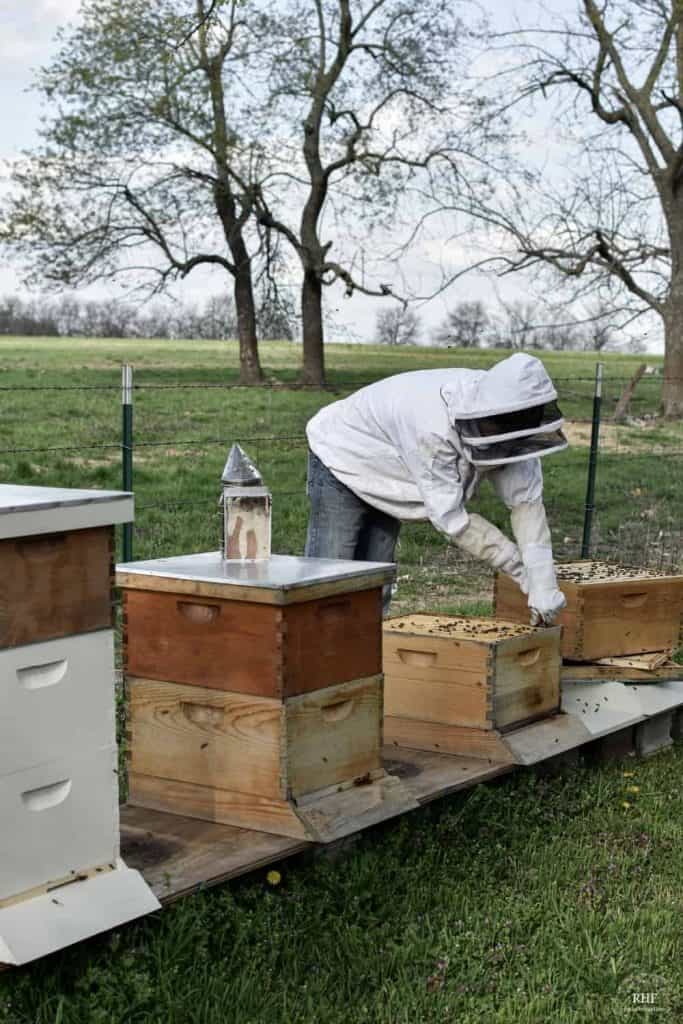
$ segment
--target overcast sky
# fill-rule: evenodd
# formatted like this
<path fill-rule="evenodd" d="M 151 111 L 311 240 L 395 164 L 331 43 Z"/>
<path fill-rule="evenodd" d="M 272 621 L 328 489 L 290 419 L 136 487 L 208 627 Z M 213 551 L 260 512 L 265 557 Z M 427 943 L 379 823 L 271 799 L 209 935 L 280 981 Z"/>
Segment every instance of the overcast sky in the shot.
<path fill-rule="evenodd" d="M 0 160 L 6 172 L 7 163 L 36 143 L 41 111 L 40 99 L 29 90 L 35 69 L 49 62 L 56 49 L 55 34 L 59 28 L 78 16 L 79 0 L 23 0 L 4 11 L 0 44 L 0 108 L 3 112 L 2 132 L 0 136 Z M 496 291 L 506 298 L 529 298 L 521 278 L 507 278 L 502 283 L 480 275 L 471 275 L 419 311 L 424 324 L 425 341 L 429 330 L 442 319 L 447 309 L 463 299 L 481 298 L 492 306 L 496 304 Z M 345 300 L 340 289 L 327 291 L 327 306 L 333 318 L 333 330 L 327 333 L 336 340 L 371 340 L 376 314 L 381 301 L 360 296 Z M 511 24 L 515 15 L 523 24 L 540 24 L 537 0 L 516 0 L 515 4 L 498 0 L 487 0 L 488 7 L 495 15 L 497 28 L 504 27 L 502 19 Z M 225 274 L 209 271 L 192 274 L 183 285 L 182 295 L 194 299 L 219 291 L 225 284 Z M 0 268 L 0 295 L 23 290 L 22 280 L 14 268 L 4 263 Z M 548 160 L 548 135 L 541 124 L 537 134 L 538 160 Z M 452 245 L 446 254 L 446 261 L 455 267 L 465 255 L 464 249 Z M 568 13 L 576 8 L 576 0 L 549 0 L 554 10 Z M 414 263 L 415 276 L 421 275 L 424 286 L 428 287 L 429 265 L 424 261 Z M 93 294 L 107 294 L 106 288 L 99 288 Z"/>

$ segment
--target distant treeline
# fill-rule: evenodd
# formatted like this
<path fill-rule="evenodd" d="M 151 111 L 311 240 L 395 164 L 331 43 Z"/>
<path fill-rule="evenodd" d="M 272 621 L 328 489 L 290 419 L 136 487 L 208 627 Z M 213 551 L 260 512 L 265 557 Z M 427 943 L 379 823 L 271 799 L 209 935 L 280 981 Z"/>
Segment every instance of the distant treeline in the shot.
<path fill-rule="evenodd" d="M 80 299 L 70 296 L 52 298 L 39 296 L 28 300 L 9 294 L 0 300 L 0 335 L 34 336 L 183 339 L 231 339 L 237 337 L 237 320 L 234 302 L 229 295 L 212 295 L 202 302 L 148 303 L 140 305 L 113 299 Z M 297 328 L 294 310 L 280 295 L 275 302 L 266 296 L 262 298 L 257 308 L 257 329 L 260 340 L 294 340 Z"/>

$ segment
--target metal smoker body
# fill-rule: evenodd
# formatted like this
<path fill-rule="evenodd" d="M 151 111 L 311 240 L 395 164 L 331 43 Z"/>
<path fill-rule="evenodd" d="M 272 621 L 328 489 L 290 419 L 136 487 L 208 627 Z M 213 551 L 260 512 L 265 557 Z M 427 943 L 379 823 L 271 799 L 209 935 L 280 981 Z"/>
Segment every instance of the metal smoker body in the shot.
<path fill-rule="evenodd" d="M 223 489 L 220 501 L 223 507 L 222 557 L 226 560 L 237 561 L 255 561 L 269 559 L 271 554 L 271 528 L 272 496 L 269 490 L 264 486 L 260 472 L 238 443 L 231 448 L 221 479 Z"/>

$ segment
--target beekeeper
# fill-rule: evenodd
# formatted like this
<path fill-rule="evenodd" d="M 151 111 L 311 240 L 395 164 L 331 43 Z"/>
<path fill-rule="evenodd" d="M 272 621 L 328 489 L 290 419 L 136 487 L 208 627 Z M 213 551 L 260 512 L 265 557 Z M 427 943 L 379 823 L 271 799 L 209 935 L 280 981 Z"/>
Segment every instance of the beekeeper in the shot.
<path fill-rule="evenodd" d="M 381 380 L 321 409 L 308 423 L 309 458 L 307 491 L 311 504 L 305 552 L 307 556 L 392 562 L 401 522 L 427 520 L 465 552 L 510 575 L 528 596 L 531 624 L 550 624 L 567 602 L 557 586 L 550 535 L 543 500 L 541 457 L 567 448 L 556 391 L 541 361 L 519 352 L 484 370 L 454 368 L 406 372 Z M 484 517 L 465 509 L 483 478 L 488 478 L 510 511 L 514 543 Z M 385 613 L 392 591 L 385 591 Z"/>

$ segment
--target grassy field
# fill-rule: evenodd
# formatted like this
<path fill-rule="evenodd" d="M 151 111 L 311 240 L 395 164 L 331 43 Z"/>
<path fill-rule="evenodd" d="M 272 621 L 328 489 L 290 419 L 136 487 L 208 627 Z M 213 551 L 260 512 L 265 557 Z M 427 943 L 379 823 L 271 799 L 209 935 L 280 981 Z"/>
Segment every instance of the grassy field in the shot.
<path fill-rule="evenodd" d="M 501 353 L 330 345 L 328 357 L 330 388 L 326 393 L 292 388 L 301 355 L 296 345 L 271 343 L 263 346 L 263 361 L 273 385 L 257 391 L 204 385 L 228 384 L 236 379 L 236 348 L 227 343 L 2 339 L 0 347 L 3 388 L 28 387 L 38 390 L 5 390 L 0 405 L 0 473 L 16 482 L 104 487 L 120 487 L 120 364 L 127 360 L 135 366 L 135 485 L 137 501 L 135 555 L 145 557 L 216 548 L 219 531 L 216 502 L 220 474 L 229 444 L 238 439 L 257 462 L 274 493 L 274 550 L 293 553 L 302 551 L 306 521 L 304 424 L 320 406 L 376 378 L 404 370 L 451 365 L 486 366 Z M 660 383 L 654 375 L 641 381 L 632 407 L 640 425 L 604 428 L 596 498 L 594 551 L 664 566 L 675 565 L 682 556 L 680 510 L 683 495 L 683 427 L 641 418 L 657 411 Z M 576 446 L 545 463 L 546 496 L 557 552 L 563 558 L 577 555 L 581 541 L 595 357 L 573 353 L 552 353 L 543 357 L 556 382 L 565 416 L 581 422 L 574 431 Z M 401 604 L 420 602 L 445 609 L 488 599 L 489 581 L 426 523 L 403 529 L 399 551 Z M 604 413 L 608 414 L 641 357 L 608 356 Z M 508 514 L 485 484 L 474 508 L 505 527 Z M 62 446 L 111 445 L 64 452 Z M 76 385 L 85 390 L 41 390 Z"/>
<path fill-rule="evenodd" d="M 281 866 L 280 884 L 268 884 L 266 873 L 183 900 L 155 917 L 63 952 L 26 969 L 0 975 L 0 1024 L 432 1024 L 614 1024 L 634 1019 L 632 992 L 655 992 L 658 1022 L 683 1020 L 683 748 L 646 761 L 573 769 L 553 779 L 526 773 L 446 799 L 359 839 L 341 860 L 318 856 Z M 241 439 L 275 493 L 275 551 L 301 551 L 306 525 L 304 422 L 317 408 L 370 380 L 402 370 L 445 365 L 488 365 L 497 353 L 330 346 L 330 390 L 324 393 L 293 389 L 300 356 L 295 345 L 264 345 L 263 358 L 274 386 L 257 391 L 189 386 L 235 382 L 236 347 L 222 343 L 1 339 L 0 472 L 6 481 L 88 487 L 120 486 L 120 363 L 133 362 L 138 386 L 135 414 L 136 557 L 216 548 L 218 482 L 228 445 Z M 596 549 L 663 565 L 680 558 L 682 427 L 644 419 L 657 411 L 659 382 L 645 378 L 633 404 L 639 423 L 605 431 L 597 494 Z M 400 608 L 486 609 L 489 583 L 425 524 L 404 530 L 400 552 Z M 580 541 L 588 450 L 580 423 L 576 446 L 546 465 L 546 492 L 558 551 L 573 555 Z M 566 414 L 579 422 L 590 418 L 594 358 L 556 353 L 547 357 Z M 606 413 L 641 357 L 608 357 Z M 503 525 L 506 516 L 485 492 L 478 507 Z"/>
<path fill-rule="evenodd" d="M 650 761 L 571 771 L 551 780 L 524 774 L 441 801 L 366 837 L 336 862 L 321 856 L 280 866 L 281 884 L 269 885 L 265 872 L 238 884 L 226 885 L 172 905 L 160 914 L 0 978 L 0 1023 L 8 1024 L 428 1024 L 617 1024 L 641 1018 L 631 1010 L 633 992 L 654 992 L 660 1012 L 653 1019 L 674 1024 L 683 1018 L 683 943 L 681 879 L 683 875 L 683 751 L 679 748 Z"/>

